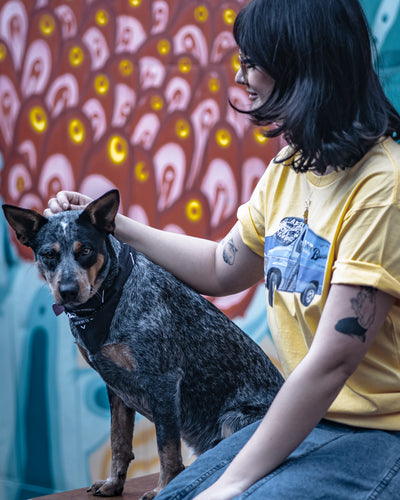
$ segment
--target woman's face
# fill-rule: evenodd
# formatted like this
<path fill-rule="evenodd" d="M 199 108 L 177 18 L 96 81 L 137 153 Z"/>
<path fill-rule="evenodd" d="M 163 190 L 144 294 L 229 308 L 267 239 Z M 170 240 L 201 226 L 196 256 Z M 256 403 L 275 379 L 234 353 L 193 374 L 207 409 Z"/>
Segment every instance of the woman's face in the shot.
<path fill-rule="evenodd" d="M 260 68 L 256 66 L 252 60 L 239 52 L 240 67 L 237 73 L 236 72 L 235 82 L 242 85 L 246 85 L 249 98 L 252 104 L 252 109 L 255 109 L 261 106 L 268 98 L 271 94 L 275 84 L 275 80 L 273 78 Z"/>

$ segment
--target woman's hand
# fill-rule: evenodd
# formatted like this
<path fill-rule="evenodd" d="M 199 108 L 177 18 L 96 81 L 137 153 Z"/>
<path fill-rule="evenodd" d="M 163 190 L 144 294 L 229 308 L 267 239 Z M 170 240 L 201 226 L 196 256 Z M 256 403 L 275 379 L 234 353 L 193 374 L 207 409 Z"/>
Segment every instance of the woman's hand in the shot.
<path fill-rule="evenodd" d="M 44 216 L 48 217 L 57 213 L 68 210 L 77 210 L 85 208 L 92 201 L 92 198 L 77 192 L 69 191 L 61 191 L 57 193 L 56 198 L 51 198 L 48 202 L 48 208 L 44 210 Z"/>
<path fill-rule="evenodd" d="M 223 484 L 223 475 L 219 480 L 207 489 L 195 497 L 194 500 L 230 500 L 235 498 L 245 491 L 235 486 L 233 483 L 229 484 Z"/>

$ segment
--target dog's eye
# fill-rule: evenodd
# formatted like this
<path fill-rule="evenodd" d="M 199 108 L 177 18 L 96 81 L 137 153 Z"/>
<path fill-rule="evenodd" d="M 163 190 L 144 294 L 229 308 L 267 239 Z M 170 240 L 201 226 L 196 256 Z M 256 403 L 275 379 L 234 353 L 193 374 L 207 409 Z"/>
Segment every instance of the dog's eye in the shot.
<path fill-rule="evenodd" d="M 54 259 L 56 254 L 55 253 L 54 251 L 49 251 L 45 253 L 44 256 L 46 259 L 50 260 Z"/>
<path fill-rule="evenodd" d="M 92 249 L 88 247 L 84 247 L 81 251 L 82 252 L 80 252 L 82 256 L 87 256 L 91 254 L 92 250 Z"/>

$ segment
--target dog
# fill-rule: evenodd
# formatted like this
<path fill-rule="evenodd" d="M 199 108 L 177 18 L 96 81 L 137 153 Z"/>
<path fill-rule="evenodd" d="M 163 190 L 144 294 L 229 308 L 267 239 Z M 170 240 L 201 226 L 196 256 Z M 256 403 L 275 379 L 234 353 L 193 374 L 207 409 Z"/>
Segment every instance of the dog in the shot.
<path fill-rule="evenodd" d="M 87 363 L 100 374 L 106 385 L 111 411 L 111 445 L 112 453 L 111 474 L 107 479 L 94 483 L 87 491 L 99 496 L 114 496 L 122 493 L 129 464 L 134 457 L 132 446 L 135 411 L 154 422 L 160 463 L 159 481 L 154 490 L 144 493 L 142 500 L 150 500 L 184 469 L 181 454 L 181 437 L 198 456 L 241 428 L 263 417 L 283 382 L 281 374 L 260 347 L 214 305 L 130 246 L 119 242 L 113 235 L 119 203 L 119 190 L 111 190 L 92 202 L 83 210 L 62 212 L 48 218 L 35 211 L 3 204 L 4 214 L 20 243 L 32 249 L 39 271 L 48 284 L 54 300 L 55 313 L 66 312 L 71 330 L 80 351 Z"/>

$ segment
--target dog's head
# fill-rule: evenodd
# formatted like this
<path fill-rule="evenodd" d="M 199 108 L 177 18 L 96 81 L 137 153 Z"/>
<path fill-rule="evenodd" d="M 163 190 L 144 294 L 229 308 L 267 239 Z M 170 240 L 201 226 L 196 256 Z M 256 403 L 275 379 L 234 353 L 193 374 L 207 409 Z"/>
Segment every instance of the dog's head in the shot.
<path fill-rule="evenodd" d="M 111 190 L 89 204 L 84 210 L 61 212 L 47 219 L 36 211 L 22 208 L 11 205 L 3 205 L 3 209 L 6 219 L 15 232 L 20 243 L 32 249 L 40 272 L 47 282 L 53 296 L 55 303 L 72 307 L 85 303 L 96 293 L 105 277 L 107 260 L 106 237 L 115 230 L 115 219 L 119 205 L 119 190 Z"/>

